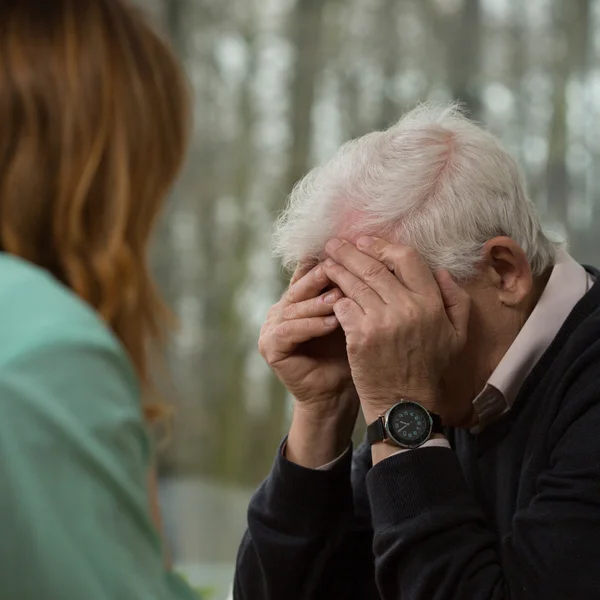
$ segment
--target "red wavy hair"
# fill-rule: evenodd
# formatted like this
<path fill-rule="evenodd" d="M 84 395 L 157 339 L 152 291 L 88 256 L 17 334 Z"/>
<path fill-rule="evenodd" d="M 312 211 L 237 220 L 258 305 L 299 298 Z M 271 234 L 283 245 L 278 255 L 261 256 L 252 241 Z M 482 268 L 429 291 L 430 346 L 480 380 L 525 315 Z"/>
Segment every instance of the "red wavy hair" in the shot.
<path fill-rule="evenodd" d="M 166 43 L 138 10 L 124 0 L 0 0 L 0 244 L 3 250 L 45 268 L 88 303 L 103 317 L 127 350 L 143 382 L 148 380 L 147 353 L 150 342 L 161 340 L 168 313 L 157 292 L 147 264 L 147 244 L 164 199 L 177 174 L 185 153 L 189 111 L 188 87 L 177 60 Z"/>

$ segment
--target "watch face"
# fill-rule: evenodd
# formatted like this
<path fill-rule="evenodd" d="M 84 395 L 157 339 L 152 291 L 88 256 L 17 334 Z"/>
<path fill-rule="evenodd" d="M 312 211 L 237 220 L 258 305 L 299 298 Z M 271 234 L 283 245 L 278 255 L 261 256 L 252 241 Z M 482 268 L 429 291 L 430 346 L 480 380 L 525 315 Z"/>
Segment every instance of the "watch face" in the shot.
<path fill-rule="evenodd" d="M 408 401 L 397 404 L 388 411 L 387 428 L 390 435 L 399 445 L 407 447 L 417 447 L 429 439 L 432 428 L 432 423 L 431 418 L 426 410 L 420 405 L 413 402 Z"/>

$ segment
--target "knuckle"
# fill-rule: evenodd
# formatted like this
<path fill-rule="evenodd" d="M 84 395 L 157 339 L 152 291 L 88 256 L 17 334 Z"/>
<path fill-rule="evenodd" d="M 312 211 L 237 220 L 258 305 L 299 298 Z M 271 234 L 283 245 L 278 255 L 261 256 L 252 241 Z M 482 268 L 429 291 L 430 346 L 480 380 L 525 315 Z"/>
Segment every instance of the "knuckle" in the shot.
<path fill-rule="evenodd" d="M 259 350 L 263 343 L 264 345 L 264 340 L 266 335 L 267 329 L 267 328 L 266 324 L 261 327 L 257 343 Z"/>
<path fill-rule="evenodd" d="M 303 264 L 297 263 L 295 267 L 292 275 L 290 279 L 290 286 L 297 282 L 298 280 L 302 278 L 306 271 L 306 265 L 301 265 Z"/>
<path fill-rule="evenodd" d="M 267 320 L 269 321 L 274 319 L 277 318 L 281 311 L 282 304 L 281 301 L 280 301 L 271 306 L 267 314 Z"/>
<path fill-rule="evenodd" d="M 359 337 L 355 335 L 347 335 L 346 338 L 346 347 L 348 354 L 352 355 L 356 355 L 360 350 L 362 346 L 362 343 Z"/>
<path fill-rule="evenodd" d="M 272 365 L 276 362 L 274 353 L 272 351 L 268 351 L 263 355 L 263 358 L 267 365 L 272 367 Z"/>
<path fill-rule="evenodd" d="M 258 348 L 259 352 L 263 358 L 266 358 L 268 353 L 269 347 L 269 345 L 266 339 L 266 337 L 261 335 L 259 338 L 258 343 Z"/>
<path fill-rule="evenodd" d="M 362 333 L 362 337 L 364 346 L 371 348 L 375 346 L 379 339 L 379 332 L 377 328 L 372 325 L 367 325 Z"/>
<path fill-rule="evenodd" d="M 290 335 L 293 330 L 293 324 L 290 322 L 284 322 L 277 325 L 276 329 L 276 333 L 277 337 L 284 338 Z"/>
<path fill-rule="evenodd" d="M 305 303 L 305 312 L 307 316 L 317 313 L 322 310 L 322 307 L 326 305 L 325 298 L 332 292 L 326 292 L 321 295 L 311 299 Z"/>
<path fill-rule="evenodd" d="M 350 288 L 350 296 L 354 298 L 361 299 L 365 297 L 368 292 L 368 288 L 364 283 L 360 282 L 361 283 L 354 283 Z"/>
<path fill-rule="evenodd" d="M 272 328 L 272 321 L 268 319 L 263 323 L 263 324 L 260 330 L 259 337 L 259 343 L 264 342 L 264 341 L 268 335 Z"/>
<path fill-rule="evenodd" d="M 343 301 L 341 302 L 337 302 L 335 308 L 335 312 L 342 315 L 345 315 L 349 313 L 351 309 L 351 303 L 348 301 Z"/>
<path fill-rule="evenodd" d="M 340 288 L 336 288 L 330 293 L 333 294 L 336 299 L 336 301 L 338 301 L 344 298 L 344 295 Z"/>
<path fill-rule="evenodd" d="M 419 320 L 420 316 L 420 310 L 418 306 L 414 303 L 410 302 L 405 304 L 403 312 L 404 312 L 404 318 L 411 322 L 415 322 Z"/>
<path fill-rule="evenodd" d="M 292 303 L 296 302 L 297 295 L 298 291 L 298 288 L 296 284 L 292 284 L 288 289 L 286 293 L 286 300 Z"/>
<path fill-rule="evenodd" d="M 378 328 L 380 332 L 391 332 L 397 329 L 401 322 L 394 313 L 387 313 L 377 324 Z"/>
<path fill-rule="evenodd" d="M 377 263 L 370 264 L 365 268 L 363 274 L 366 279 L 376 279 L 382 276 L 386 271 L 387 273 L 387 269 L 381 262 L 375 262 Z"/>
<path fill-rule="evenodd" d="M 399 258 L 404 261 L 410 261 L 420 260 L 420 256 L 417 251 L 413 248 L 409 246 L 405 246 L 400 249 L 399 254 Z"/>
<path fill-rule="evenodd" d="M 337 263 L 333 261 L 327 260 L 323 265 L 327 273 L 339 274 L 342 270 L 342 266 Z"/>

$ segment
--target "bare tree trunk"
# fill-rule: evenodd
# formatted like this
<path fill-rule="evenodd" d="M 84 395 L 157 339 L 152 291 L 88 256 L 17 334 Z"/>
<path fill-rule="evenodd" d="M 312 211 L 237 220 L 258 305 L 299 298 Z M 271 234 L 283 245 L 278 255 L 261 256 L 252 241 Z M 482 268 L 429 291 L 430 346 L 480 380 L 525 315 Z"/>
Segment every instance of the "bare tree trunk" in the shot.
<path fill-rule="evenodd" d="M 177 297 L 179 308 L 184 303 L 197 303 L 198 314 L 193 317 L 196 323 L 190 324 L 185 317 L 180 327 L 198 329 L 200 333 L 193 341 L 193 346 L 178 355 L 171 365 L 176 376 L 181 400 L 181 409 L 176 411 L 174 427 L 176 432 L 171 441 L 175 463 L 180 471 L 201 472 L 214 475 L 218 474 L 220 398 L 223 392 L 221 377 L 221 334 L 217 325 L 220 307 L 218 280 L 218 232 L 215 232 L 217 203 L 222 185 L 222 165 L 226 164 L 224 142 L 219 121 L 220 111 L 214 96 L 215 84 L 220 76 L 213 57 L 213 35 L 219 24 L 219 16 L 208 2 L 202 1 L 192 4 L 184 0 L 165 0 L 165 18 L 171 29 L 175 46 L 181 54 L 186 52 L 184 28 L 189 18 L 199 19 L 195 31 L 200 43 L 194 50 L 194 69 L 199 75 L 200 85 L 196 88 L 194 102 L 203 108 L 195 113 L 195 136 L 190 151 L 189 164 L 194 166 L 187 169 L 182 182 L 183 189 L 191 190 L 179 198 L 172 219 L 171 237 L 179 235 L 177 227 L 184 221 L 189 222 L 193 232 L 192 247 L 185 247 L 171 262 L 170 268 L 180 281 Z"/>
<path fill-rule="evenodd" d="M 344 101 L 343 111 L 344 129 L 347 133 L 347 139 L 354 139 L 365 133 L 362 122 L 360 112 L 359 92 L 360 80 L 359 75 L 353 70 L 350 72 L 343 73 L 340 77 L 340 91 Z"/>
<path fill-rule="evenodd" d="M 172 228 L 168 219 L 163 217 L 160 221 L 155 232 L 151 249 L 151 260 L 158 285 L 165 300 L 170 307 L 175 306 L 181 292 L 176 270 L 172 268 L 176 260 L 176 252 L 174 244 Z M 185 61 L 185 33 L 182 26 L 185 16 L 182 0 L 169 0 L 160 6 L 161 16 L 173 47 L 178 51 L 181 59 Z M 158 454 L 158 469 L 161 474 L 175 470 L 178 462 L 177 456 L 180 449 L 179 445 L 173 443 Z M 153 382 L 161 392 L 167 394 L 169 402 L 175 403 L 174 392 L 171 379 L 166 378 Z M 165 216 L 170 212 L 172 205 L 178 201 L 179 190 L 175 189 L 167 202 L 167 208 L 164 212 Z M 168 356 L 162 357 L 168 364 Z"/>
<path fill-rule="evenodd" d="M 472 117 L 478 119 L 481 113 L 480 81 L 481 33 L 482 24 L 480 0 L 464 0 L 462 9 L 457 16 L 457 22 L 456 33 L 451 41 L 448 53 L 448 68 L 451 75 L 451 90 L 454 98 L 464 102 Z"/>
<path fill-rule="evenodd" d="M 398 25 L 398 0 L 383 0 L 380 7 L 379 24 L 377 30 L 380 34 L 379 40 L 380 50 L 380 60 L 383 67 L 383 79 L 382 102 L 378 128 L 385 129 L 399 119 L 399 108 L 396 96 L 395 81 L 398 71 L 398 63 L 400 59 L 398 49 L 400 45 Z"/>
<path fill-rule="evenodd" d="M 297 181 L 308 171 L 313 130 L 311 117 L 319 74 L 323 63 L 322 48 L 323 14 L 326 0 L 297 0 L 290 22 L 292 43 L 294 48 L 295 60 L 294 74 L 291 87 L 291 108 L 290 117 L 293 140 L 289 152 L 288 164 L 285 176 L 286 189 L 290 190 Z"/>
<path fill-rule="evenodd" d="M 511 51 L 511 86 L 514 91 L 515 101 L 515 115 L 514 119 L 515 129 L 519 134 L 523 134 L 526 130 L 527 124 L 527 116 L 528 100 L 524 87 L 526 75 L 527 63 L 526 43 L 527 37 L 527 25 L 525 19 L 525 7 L 521 4 L 519 7 L 514 9 L 513 19 L 510 27 L 509 36 L 509 40 Z M 521 135 L 519 139 L 518 156 L 519 160 L 523 158 L 523 137 Z"/>
<path fill-rule="evenodd" d="M 355 33 L 348 35 L 353 27 L 353 19 L 362 0 L 352 0 L 335 3 L 330 0 L 329 10 L 335 7 L 335 17 L 329 20 L 327 29 L 323 35 L 327 42 L 323 47 L 330 49 L 327 58 L 329 69 L 334 71 L 337 78 L 337 101 L 339 105 L 341 121 L 341 127 L 344 139 L 354 139 L 364 134 L 369 129 L 364 122 L 361 110 L 361 66 L 356 63 L 357 49 L 362 48 L 363 42 L 362 35 Z"/>
<path fill-rule="evenodd" d="M 311 117 L 319 74 L 323 63 L 322 48 L 322 36 L 325 0 L 297 0 L 290 19 L 291 37 L 295 55 L 294 73 L 291 88 L 291 101 L 290 124 L 292 143 L 289 151 L 287 168 L 284 177 L 284 188 L 289 191 L 294 185 L 309 169 L 311 147 L 313 132 Z M 285 421 L 287 393 L 285 389 L 276 378 L 272 377 L 270 385 L 270 418 L 263 438 L 266 448 L 273 448 L 281 436 Z M 277 286 L 279 295 L 286 286 L 286 278 L 281 276 Z M 283 207 L 283 198 L 278 198 L 274 207 L 277 211 Z"/>
<path fill-rule="evenodd" d="M 577 134 L 573 142 L 581 146 L 590 162 L 592 171 L 580 171 L 571 175 L 571 183 L 573 191 L 573 196 L 569 201 L 581 201 L 587 206 L 581 210 L 588 210 L 588 205 L 592 204 L 592 219 L 588 222 L 586 227 L 580 227 L 576 235 L 572 236 L 571 243 L 572 252 L 581 260 L 593 263 L 598 263 L 598 247 L 596 234 L 598 230 L 597 193 L 598 188 L 597 183 L 600 179 L 597 175 L 597 165 L 600 157 L 590 149 L 588 142 L 588 126 L 594 127 L 596 123 L 590 123 L 590 107 L 586 101 L 589 93 L 587 83 L 592 55 L 592 48 L 591 39 L 593 35 L 591 13 L 591 0 L 574 0 L 570 5 L 572 10 L 569 39 L 570 57 L 572 76 L 579 85 L 578 94 L 571 100 L 577 104 Z"/>
<path fill-rule="evenodd" d="M 462 102 L 466 107 L 471 117 L 478 119 L 481 113 L 481 104 L 480 89 L 482 20 L 480 0 L 463 0 L 462 7 L 455 15 L 448 17 L 441 16 L 434 0 L 416 0 L 423 19 L 431 28 L 434 37 L 442 41 L 444 46 L 447 79 L 453 99 Z"/>
<path fill-rule="evenodd" d="M 550 129 L 549 150 L 547 169 L 547 183 L 549 211 L 552 217 L 563 224 L 568 235 L 571 229 L 568 210 L 569 196 L 575 182 L 571 180 L 567 165 L 568 138 L 569 136 L 567 120 L 567 88 L 570 78 L 584 70 L 587 63 L 589 0 L 576 0 L 568 3 L 559 3 L 556 7 L 557 14 L 555 27 L 557 36 L 564 35 L 564 51 L 560 52 L 556 58 L 553 97 L 553 110 Z"/>
<path fill-rule="evenodd" d="M 167 301 L 172 304 L 176 297 L 176 283 L 173 277 L 173 270 L 171 266 L 174 260 L 171 233 L 166 219 L 162 219 L 158 227 L 154 237 L 152 251 L 152 259 L 159 284 Z M 184 11 L 184 0 L 165 0 L 162 8 L 164 23 L 172 44 L 177 51 L 181 59 L 185 61 L 186 51 L 185 31 L 183 31 Z M 169 203 L 173 202 L 172 198 Z"/>
<path fill-rule="evenodd" d="M 248 421 L 241 416 L 245 413 L 244 400 L 247 392 L 244 386 L 246 362 L 249 350 L 245 334 L 246 318 L 239 311 L 237 292 L 243 288 L 248 276 L 248 267 L 253 239 L 249 211 L 255 165 L 255 141 L 254 134 L 255 112 L 252 89 L 257 67 L 257 53 L 255 43 L 255 21 L 250 17 L 243 28 L 244 37 L 249 56 L 248 66 L 240 93 L 238 108 L 240 127 L 232 157 L 231 194 L 236 200 L 238 215 L 236 230 L 232 241 L 233 247 L 221 285 L 220 298 L 220 318 L 215 325 L 221 333 L 220 357 L 222 366 L 220 373 L 222 386 L 220 430 L 228 434 L 219 438 L 220 473 L 227 481 L 255 483 L 248 468 Z"/>
<path fill-rule="evenodd" d="M 187 56 L 187 36 L 184 29 L 185 15 L 187 0 L 165 0 L 165 5 L 164 10 L 167 29 L 170 33 L 173 46 L 177 52 L 180 59 L 184 60 Z"/>

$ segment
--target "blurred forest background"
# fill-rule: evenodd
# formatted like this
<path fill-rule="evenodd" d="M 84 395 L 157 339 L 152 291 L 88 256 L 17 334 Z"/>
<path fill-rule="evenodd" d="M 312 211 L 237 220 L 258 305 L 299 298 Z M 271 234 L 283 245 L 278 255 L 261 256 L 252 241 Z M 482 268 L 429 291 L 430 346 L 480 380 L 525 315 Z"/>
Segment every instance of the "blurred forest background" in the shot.
<path fill-rule="evenodd" d="M 258 356 L 256 341 L 262 319 L 285 285 L 284 275 L 269 255 L 271 224 L 295 182 L 313 165 L 329 157 L 343 141 L 395 122 L 404 111 L 425 100 L 465 102 L 471 115 L 498 134 L 526 171 L 529 190 L 544 215 L 548 228 L 566 235 L 576 259 L 600 265 L 600 201 L 600 4 L 600 0 L 137 0 L 154 13 L 184 62 L 195 92 L 195 119 L 192 147 L 188 162 L 157 235 L 153 256 L 160 283 L 181 324 L 169 350 L 170 380 L 161 385 L 178 409 L 170 438 L 161 455 L 161 492 L 174 559 L 202 584 L 216 585 L 216 599 L 223 597 L 245 521 L 246 503 L 253 488 L 266 475 L 289 418 L 290 401 Z"/>

